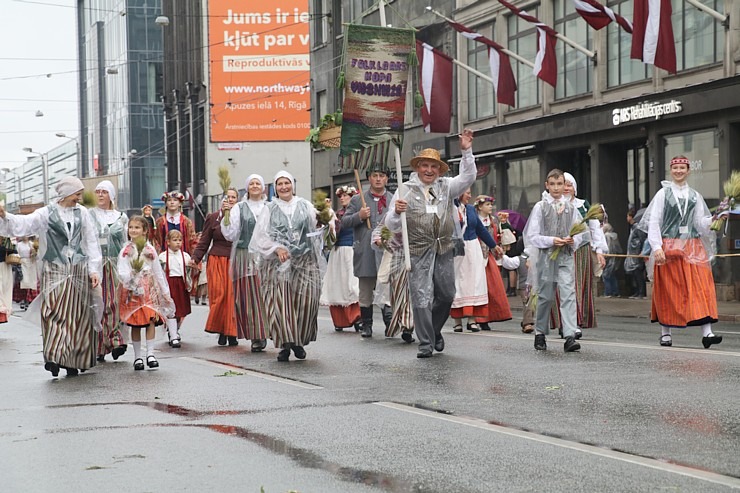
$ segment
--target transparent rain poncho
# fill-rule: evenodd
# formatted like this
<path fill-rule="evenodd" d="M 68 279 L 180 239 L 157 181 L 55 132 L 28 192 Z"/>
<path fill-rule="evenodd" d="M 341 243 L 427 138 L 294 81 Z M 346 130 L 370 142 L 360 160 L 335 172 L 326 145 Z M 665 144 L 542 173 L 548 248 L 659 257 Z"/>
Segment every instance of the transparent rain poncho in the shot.
<path fill-rule="evenodd" d="M 39 236 L 38 259 L 42 260 L 41 292 L 23 317 L 30 322 L 47 327 L 69 324 L 78 327 L 89 323 L 95 331 L 102 331 L 101 321 L 103 312 L 102 291 L 100 287 L 92 289 L 89 275 L 95 274 L 102 279 L 101 255 L 94 226 L 88 210 L 81 206 L 63 207 L 58 204 L 51 204 L 24 216 L 9 214 L 0 223 L 0 236 Z"/>
<path fill-rule="evenodd" d="M 258 275 L 259 253 L 249 250 L 249 245 L 253 236 L 259 217 L 266 208 L 266 204 L 264 200 L 256 201 L 244 199 L 230 209 L 228 224 L 224 218 L 221 223 L 221 231 L 225 238 L 232 243 L 229 266 L 231 279 L 235 281 L 243 278 Z"/>
<path fill-rule="evenodd" d="M 132 325 L 141 326 L 148 325 L 149 319 L 159 317 L 162 321 L 175 316 L 175 305 L 170 295 L 168 283 L 163 271 L 155 248 L 148 241 L 140 250 L 133 242 L 129 241 L 123 247 L 118 258 L 118 271 L 120 280 L 119 299 L 120 313 L 122 322 Z"/>
<path fill-rule="evenodd" d="M 648 264 L 648 274 L 652 277 L 655 250 L 662 249 L 668 262 L 677 261 L 684 261 L 709 268 L 710 262 L 716 253 L 716 233 L 710 230 L 711 214 L 701 194 L 687 185 L 681 186 L 671 181 L 662 181 L 662 189 L 658 191 L 648 206 L 638 226 L 643 231 L 647 233 L 652 252 Z"/>

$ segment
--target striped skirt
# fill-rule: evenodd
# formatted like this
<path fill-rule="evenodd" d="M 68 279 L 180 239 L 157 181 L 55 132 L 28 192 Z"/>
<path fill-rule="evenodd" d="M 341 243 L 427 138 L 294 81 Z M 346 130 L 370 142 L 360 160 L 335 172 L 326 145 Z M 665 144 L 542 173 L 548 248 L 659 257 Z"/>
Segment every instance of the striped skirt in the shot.
<path fill-rule="evenodd" d="M 92 321 L 91 294 L 87 265 L 83 263 L 66 266 L 44 261 L 42 271 L 42 287 L 43 297 L 40 309 L 40 314 L 42 323 L 43 351 L 45 361 L 52 362 L 67 368 L 88 369 L 95 366 L 95 334 Z"/>
<path fill-rule="evenodd" d="M 233 286 L 229 278 L 229 257 L 210 255 L 206 266 L 209 289 L 209 302 L 210 306 L 209 315 L 205 327 L 205 332 L 216 333 L 234 337 L 237 336 L 236 319 L 234 307 L 235 306 Z"/>
<path fill-rule="evenodd" d="M 577 309 L 577 323 L 579 328 L 596 328 L 597 324 L 593 294 L 593 280 L 594 272 L 593 257 L 591 253 L 590 243 L 582 246 L 574 252 L 575 270 L 575 289 Z M 556 299 L 551 310 L 550 318 L 551 328 L 561 328 L 562 326 L 560 319 L 560 299 L 558 290 L 556 290 Z"/>
<path fill-rule="evenodd" d="M 102 332 L 97 333 L 97 355 L 102 356 L 111 352 L 113 348 L 120 346 L 125 345 L 125 341 L 121 326 L 117 293 L 116 289 L 119 283 L 115 262 L 116 258 L 104 258 L 103 269 L 103 273 L 101 283 L 103 302 Z"/>
<path fill-rule="evenodd" d="M 714 323 L 718 321 L 718 312 L 715 287 L 711 269 L 708 262 L 698 264 L 687 262 L 678 251 L 671 248 L 670 244 L 673 240 L 663 239 L 667 262 L 663 265 L 654 265 L 654 285 L 651 310 L 651 320 L 665 326 L 677 327 L 698 326 L 708 323 Z M 693 239 L 688 241 L 696 244 L 687 247 L 695 251 L 703 251 L 700 239 Z M 677 251 L 676 255 L 670 254 Z"/>
<path fill-rule="evenodd" d="M 260 276 L 263 283 L 262 295 L 270 334 L 276 348 L 282 348 L 284 344 L 292 344 L 304 347 L 316 339 L 318 328 L 317 322 L 321 282 L 317 263 L 314 254 L 310 253 L 299 257 L 293 257 L 287 273 L 279 272 L 278 269 L 282 264 L 276 259 L 265 260 L 260 267 Z"/>
<path fill-rule="evenodd" d="M 385 332 L 385 337 L 393 337 L 404 331 L 410 331 L 414 328 L 408 276 L 405 266 L 403 252 L 393 253 L 390 269 L 390 304 L 392 308 L 392 317 L 389 325 Z"/>
<path fill-rule="evenodd" d="M 487 263 L 485 268 L 488 293 L 488 301 L 485 315 L 480 317 L 476 317 L 476 322 L 480 323 L 497 322 L 504 321 L 512 319 L 512 315 L 502 278 L 500 268 L 496 262 L 492 252 L 489 252 Z"/>
<path fill-rule="evenodd" d="M 233 270 L 234 274 L 233 289 L 235 301 L 235 314 L 238 339 L 261 340 L 267 339 L 265 327 L 265 317 L 264 306 L 261 295 L 261 285 L 259 276 L 253 261 L 246 249 L 236 249 L 233 259 Z"/>

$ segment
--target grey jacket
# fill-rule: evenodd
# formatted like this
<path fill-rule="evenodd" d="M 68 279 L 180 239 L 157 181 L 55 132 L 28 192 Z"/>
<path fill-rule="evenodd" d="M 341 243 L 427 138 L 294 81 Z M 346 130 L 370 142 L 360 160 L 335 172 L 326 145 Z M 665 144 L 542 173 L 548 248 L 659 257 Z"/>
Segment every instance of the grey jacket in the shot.
<path fill-rule="evenodd" d="M 370 220 L 372 228 L 367 228 L 367 222 L 360 219 L 359 212 L 362 207 L 361 197 L 357 194 L 352 198 L 342 219 L 342 228 L 353 228 L 354 238 L 353 246 L 354 254 L 354 277 L 376 277 L 378 267 L 382 258 L 383 252 L 374 250 L 371 244 L 371 237 L 373 229 L 383 220 L 393 197 L 388 191 L 385 192 L 386 204 L 381 213 L 378 212 L 377 202 L 369 190 L 364 192 L 365 202 L 371 208 Z"/>

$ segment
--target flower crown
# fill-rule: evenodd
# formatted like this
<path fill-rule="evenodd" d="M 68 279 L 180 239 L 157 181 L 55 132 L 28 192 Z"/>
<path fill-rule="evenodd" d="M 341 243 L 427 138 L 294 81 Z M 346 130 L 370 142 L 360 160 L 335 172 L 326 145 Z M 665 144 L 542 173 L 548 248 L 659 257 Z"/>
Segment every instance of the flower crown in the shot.
<path fill-rule="evenodd" d="M 349 195 L 350 197 L 355 195 L 356 193 L 357 195 L 357 190 L 355 187 L 346 185 L 344 186 L 338 187 L 335 192 L 335 194 L 337 197 L 341 196 L 345 194 Z"/>
<path fill-rule="evenodd" d="M 181 202 L 184 202 L 185 198 L 183 194 L 177 191 L 174 191 L 170 192 L 166 192 L 162 195 L 161 199 L 166 202 L 168 198 L 175 198 Z"/>
<path fill-rule="evenodd" d="M 490 196 L 480 196 L 478 197 L 477 197 L 474 203 L 474 206 L 477 207 L 487 202 L 489 202 L 493 204 L 495 203 L 495 198 Z"/>

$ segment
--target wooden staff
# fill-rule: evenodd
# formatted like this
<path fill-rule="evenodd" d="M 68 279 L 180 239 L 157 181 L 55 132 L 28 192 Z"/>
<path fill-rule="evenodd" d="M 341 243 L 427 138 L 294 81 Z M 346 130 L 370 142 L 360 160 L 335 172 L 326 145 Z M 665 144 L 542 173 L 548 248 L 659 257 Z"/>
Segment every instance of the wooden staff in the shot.
<path fill-rule="evenodd" d="M 364 197 L 364 193 L 362 188 L 361 181 L 358 170 L 355 168 L 354 172 L 358 189 L 358 193 L 359 193 L 363 209 L 368 206 L 367 205 Z M 366 220 L 368 229 L 372 229 L 372 228 L 369 216 Z"/>

